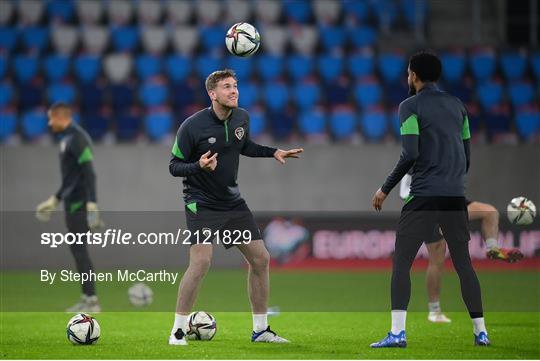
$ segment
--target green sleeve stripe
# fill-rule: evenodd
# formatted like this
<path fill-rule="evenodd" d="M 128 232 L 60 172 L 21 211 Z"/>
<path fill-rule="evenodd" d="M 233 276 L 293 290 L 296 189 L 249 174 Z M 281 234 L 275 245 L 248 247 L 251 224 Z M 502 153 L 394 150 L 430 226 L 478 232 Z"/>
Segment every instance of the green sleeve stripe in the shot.
<path fill-rule="evenodd" d="M 91 150 L 89 146 L 85 147 L 78 159 L 78 164 L 81 164 L 92 161 L 93 159 L 93 155 Z"/>
<path fill-rule="evenodd" d="M 467 116 L 465 116 L 463 123 L 462 135 L 462 139 L 465 140 L 469 139 L 471 138 L 469 126 L 469 121 Z"/>
<path fill-rule="evenodd" d="M 400 134 L 403 135 L 419 135 L 419 130 L 418 119 L 416 114 L 413 114 L 407 118 L 401 125 L 400 130 Z"/>
<path fill-rule="evenodd" d="M 195 214 L 197 214 L 197 204 L 198 203 L 195 202 L 187 204 L 187 208 Z"/>
<path fill-rule="evenodd" d="M 185 158 L 183 154 L 179 148 L 177 142 L 176 138 L 175 141 L 171 151 L 174 156 L 183 160 Z"/>

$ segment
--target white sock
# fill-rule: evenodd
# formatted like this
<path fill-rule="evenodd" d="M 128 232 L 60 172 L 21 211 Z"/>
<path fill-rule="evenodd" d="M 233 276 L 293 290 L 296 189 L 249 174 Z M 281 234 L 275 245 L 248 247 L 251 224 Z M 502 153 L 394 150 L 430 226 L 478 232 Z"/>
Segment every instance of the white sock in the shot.
<path fill-rule="evenodd" d="M 266 330 L 268 326 L 267 314 L 263 314 L 253 314 L 253 328 L 254 332 L 260 332 Z"/>
<path fill-rule="evenodd" d="M 473 333 L 477 336 L 478 336 L 480 332 L 485 332 L 487 335 L 487 331 L 485 326 L 485 322 L 483 317 L 479 317 L 481 318 L 476 318 L 472 319 L 473 325 Z"/>
<path fill-rule="evenodd" d="M 405 330 L 406 317 L 407 311 L 403 310 L 392 310 L 391 313 L 392 322 L 391 333 L 397 336 L 400 332 Z"/>
<path fill-rule="evenodd" d="M 486 240 L 486 245 L 488 249 L 489 250 L 498 247 L 498 244 L 497 239 L 493 238 L 489 238 L 487 239 Z"/>
<path fill-rule="evenodd" d="M 182 314 L 175 313 L 175 319 L 173 327 L 171 334 L 174 334 L 177 330 L 180 327 L 185 334 L 187 331 L 189 315 L 180 315 Z"/>
<path fill-rule="evenodd" d="M 429 302 L 428 305 L 429 312 L 441 312 L 440 302 L 438 301 L 434 302 Z"/>

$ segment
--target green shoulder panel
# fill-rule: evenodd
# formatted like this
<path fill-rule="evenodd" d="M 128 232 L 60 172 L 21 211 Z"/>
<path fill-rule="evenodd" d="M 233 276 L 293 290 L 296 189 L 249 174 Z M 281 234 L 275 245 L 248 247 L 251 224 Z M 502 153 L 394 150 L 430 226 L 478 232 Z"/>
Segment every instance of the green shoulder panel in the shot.
<path fill-rule="evenodd" d="M 401 125 L 400 130 L 400 134 L 403 135 L 419 135 L 419 130 L 418 119 L 416 114 L 411 114 Z"/>
<path fill-rule="evenodd" d="M 81 154 L 78 159 L 78 164 L 81 164 L 92 161 L 93 159 L 93 154 L 91 148 L 88 146 L 86 146 Z"/>

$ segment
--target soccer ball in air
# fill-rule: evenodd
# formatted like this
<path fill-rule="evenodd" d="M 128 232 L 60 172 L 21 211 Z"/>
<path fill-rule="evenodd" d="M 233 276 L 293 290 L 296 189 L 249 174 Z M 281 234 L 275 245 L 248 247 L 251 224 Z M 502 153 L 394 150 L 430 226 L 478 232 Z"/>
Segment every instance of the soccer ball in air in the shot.
<path fill-rule="evenodd" d="M 512 224 L 519 225 L 527 225 L 532 223 L 536 215 L 536 207 L 533 202 L 525 197 L 521 196 L 515 198 L 510 201 L 507 207 L 507 216 L 509 220 Z"/>
<path fill-rule="evenodd" d="M 252 25 L 248 23 L 242 22 L 233 25 L 227 32 L 225 41 L 227 48 L 231 54 L 242 57 L 248 57 L 254 54 L 258 49 L 260 45 L 260 36 L 256 28 Z"/>
<path fill-rule="evenodd" d="M 188 327 L 187 338 L 191 340 L 204 340 L 208 341 L 212 339 L 217 331 L 217 327 L 215 318 L 210 314 L 206 312 L 202 311 L 198 311 L 190 314 L 188 323 Z"/>
<path fill-rule="evenodd" d="M 76 345 L 90 345 L 96 343 L 100 336 L 100 327 L 96 319 L 84 313 L 81 313 L 76 315 L 70 319 L 67 325 L 67 337 L 69 341 Z"/>
<path fill-rule="evenodd" d="M 129 288 L 128 293 L 129 299 L 132 305 L 138 307 L 147 306 L 151 304 L 153 300 L 153 292 L 150 287 L 143 283 L 137 283 Z"/>

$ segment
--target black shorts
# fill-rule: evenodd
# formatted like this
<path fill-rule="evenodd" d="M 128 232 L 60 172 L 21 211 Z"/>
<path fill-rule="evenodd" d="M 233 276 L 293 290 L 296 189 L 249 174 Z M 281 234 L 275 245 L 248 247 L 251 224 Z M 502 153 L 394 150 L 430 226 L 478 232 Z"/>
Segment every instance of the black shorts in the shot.
<path fill-rule="evenodd" d="M 212 243 L 221 244 L 227 249 L 237 245 L 245 244 L 255 240 L 262 239 L 261 233 L 247 204 L 243 203 L 227 211 L 219 210 L 215 210 L 199 205 L 194 211 L 186 206 L 185 210 L 186 212 L 187 227 L 190 234 L 188 242 L 192 245 L 197 244 L 208 244 Z"/>
<path fill-rule="evenodd" d="M 409 201 L 403 207 L 398 225 L 397 236 L 417 238 L 426 243 L 433 243 L 439 241 L 444 237 L 447 242 L 466 242 L 470 240 L 468 215 L 466 199 L 463 197 L 421 197 L 415 196 Z"/>

